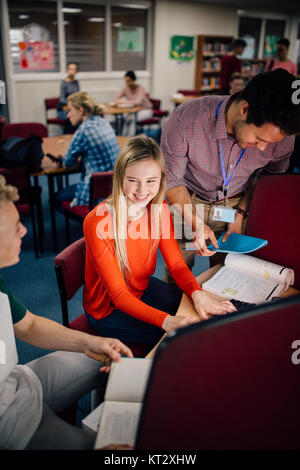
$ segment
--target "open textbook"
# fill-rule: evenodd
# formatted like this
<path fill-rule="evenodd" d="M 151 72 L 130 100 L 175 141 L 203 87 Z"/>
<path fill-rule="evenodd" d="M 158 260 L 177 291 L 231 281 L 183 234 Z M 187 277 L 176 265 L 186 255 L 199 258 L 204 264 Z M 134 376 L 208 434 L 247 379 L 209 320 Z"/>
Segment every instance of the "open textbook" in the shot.
<path fill-rule="evenodd" d="M 98 431 L 94 449 L 99 449 L 113 443 L 134 445 L 143 399 L 147 384 L 150 371 L 152 364 L 152 359 L 128 358 L 123 358 L 120 362 L 112 364 L 105 395 L 105 401 L 96 409 L 90 414 L 96 416 L 98 411 L 101 411 L 100 422 L 98 412 Z"/>
<path fill-rule="evenodd" d="M 225 259 L 224 266 L 210 279 L 202 285 L 203 289 L 207 291 L 229 299 L 235 299 L 246 302 L 257 304 L 272 300 L 273 297 L 278 297 L 282 292 L 286 291 L 288 287 L 294 283 L 294 271 L 286 267 L 282 266 L 247 255 L 235 253 L 228 253 Z"/>

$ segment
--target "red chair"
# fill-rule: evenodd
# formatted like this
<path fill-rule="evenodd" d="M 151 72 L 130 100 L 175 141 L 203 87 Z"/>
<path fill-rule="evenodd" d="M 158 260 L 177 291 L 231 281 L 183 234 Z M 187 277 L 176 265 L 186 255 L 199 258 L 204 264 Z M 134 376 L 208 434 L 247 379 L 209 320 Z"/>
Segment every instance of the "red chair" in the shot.
<path fill-rule="evenodd" d="M 161 100 L 148 97 L 151 102 L 153 106 L 153 117 L 148 119 L 137 121 L 136 125 L 137 127 L 136 132 L 137 134 L 143 132 L 143 128 L 146 127 L 154 125 L 161 129 L 161 122 L 162 118 L 167 116 L 168 115 L 168 111 L 160 109 L 161 104 Z"/>
<path fill-rule="evenodd" d="M 23 123 L 16 123 L 4 124 L 2 131 L 2 139 L 6 139 L 10 137 L 15 137 L 26 138 L 33 134 L 42 137 L 47 137 L 48 135 L 47 129 L 45 125 L 41 123 L 31 122 L 25 122 Z"/>
<path fill-rule="evenodd" d="M 105 172 L 96 172 L 92 174 L 90 184 L 90 198 L 89 205 L 79 206 L 70 207 L 71 201 L 63 201 L 62 206 L 64 210 L 65 217 L 66 231 L 66 235 L 67 245 L 71 244 L 70 243 L 70 232 L 69 219 L 82 223 L 87 214 L 89 213 L 99 200 L 103 200 L 110 195 L 112 191 L 112 187 L 113 171 L 109 171 Z"/>
<path fill-rule="evenodd" d="M 0 173 L 5 177 L 7 184 L 17 187 L 20 198 L 15 204 L 20 214 L 25 216 L 30 215 L 32 223 L 33 236 L 34 242 L 35 256 L 39 258 L 39 251 L 43 252 L 43 234 L 44 236 L 41 197 L 41 188 L 38 186 L 31 186 L 29 176 L 26 167 L 21 167 L 17 168 L 0 168 Z M 39 242 L 38 244 L 35 217 L 35 208 L 37 213 L 38 226 L 39 230 Z"/>
<path fill-rule="evenodd" d="M 69 321 L 68 301 L 75 295 L 78 290 L 84 283 L 85 248 L 85 241 L 83 237 L 73 243 L 56 256 L 54 260 L 55 270 L 60 297 L 62 314 L 62 322 L 64 326 L 98 336 L 98 333 L 90 327 L 85 314 L 83 313 L 70 322 Z M 150 348 L 149 346 L 139 344 L 127 343 L 136 357 L 143 357 L 149 352 Z"/>
<path fill-rule="evenodd" d="M 268 240 L 268 245 L 254 253 L 254 256 L 260 258 L 294 269 L 295 275 L 295 280 L 294 287 L 300 290 L 300 251 L 298 247 L 299 241 L 300 222 L 299 213 L 300 189 L 300 174 L 283 174 L 279 175 L 269 175 L 262 178 L 256 185 L 251 203 L 245 230 L 244 234 Z"/>
<path fill-rule="evenodd" d="M 56 117 L 49 117 L 49 111 L 54 110 L 55 110 L 55 113 L 59 102 L 59 98 L 55 97 L 56 98 L 46 98 L 44 101 L 45 110 L 45 114 L 47 126 L 51 124 L 54 125 L 58 125 L 62 127 L 64 127 L 68 120 Z"/>

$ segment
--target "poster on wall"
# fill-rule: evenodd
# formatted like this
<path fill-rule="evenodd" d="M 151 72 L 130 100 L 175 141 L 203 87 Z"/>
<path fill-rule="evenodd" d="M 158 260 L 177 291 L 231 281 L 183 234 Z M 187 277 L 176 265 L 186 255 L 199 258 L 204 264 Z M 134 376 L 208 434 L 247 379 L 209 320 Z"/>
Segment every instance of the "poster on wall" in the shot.
<path fill-rule="evenodd" d="M 266 35 L 265 37 L 264 52 L 263 56 L 266 58 L 268 58 L 272 57 L 276 55 L 276 44 L 280 37 L 276 35 Z"/>
<path fill-rule="evenodd" d="M 55 68 L 54 50 L 54 46 L 52 41 L 36 41 L 34 42 L 19 42 L 20 58 L 20 65 L 21 69 L 32 70 L 51 70 Z"/>
<path fill-rule="evenodd" d="M 132 27 L 122 26 L 118 28 L 117 47 L 117 52 L 144 52 L 144 27 Z"/>
<path fill-rule="evenodd" d="M 170 42 L 170 52 L 169 57 L 178 61 L 191 61 L 194 57 L 195 53 L 194 48 L 194 36 L 172 36 Z"/>

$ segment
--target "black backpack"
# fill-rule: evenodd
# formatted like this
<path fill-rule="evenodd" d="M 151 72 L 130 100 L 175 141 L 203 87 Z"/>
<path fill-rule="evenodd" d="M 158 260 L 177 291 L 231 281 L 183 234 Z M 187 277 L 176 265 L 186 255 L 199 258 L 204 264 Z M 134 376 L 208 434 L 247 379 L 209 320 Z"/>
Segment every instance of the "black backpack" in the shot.
<path fill-rule="evenodd" d="M 41 171 L 41 162 L 44 155 L 42 145 L 43 140 L 41 137 L 31 134 L 28 138 L 10 137 L 8 139 L 0 141 L 0 167 L 7 168 L 13 168 L 26 166 L 29 172 L 36 172 Z"/>

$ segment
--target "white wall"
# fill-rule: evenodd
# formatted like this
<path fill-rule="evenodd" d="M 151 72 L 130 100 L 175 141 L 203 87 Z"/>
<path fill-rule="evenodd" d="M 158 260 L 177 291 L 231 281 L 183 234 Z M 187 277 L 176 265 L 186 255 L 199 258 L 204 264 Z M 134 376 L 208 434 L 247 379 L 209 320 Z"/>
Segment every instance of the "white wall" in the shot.
<path fill-rule="evenodd" d="M 174 35 L 185 35 L 189 36 L 205 34 L 210 35 L 222 35 L 235 36 L 237 15 L 234 8 L 183 1 L 169 0 L 157 0 L 155 4 L 154 27 L 153 65 L 152 86 L 152 96 L 161 98 L 163 101 L 163 107 L 172 108 L 171 95 L 179 89 L 194 89 L 195 65 L 195 59 L 191 62 L 180 64 L 175 60 L 169 59 L 170 38 Z"/>

